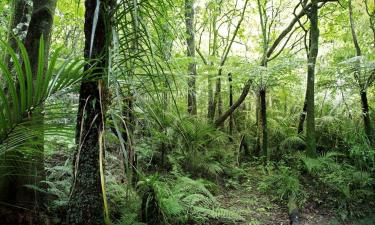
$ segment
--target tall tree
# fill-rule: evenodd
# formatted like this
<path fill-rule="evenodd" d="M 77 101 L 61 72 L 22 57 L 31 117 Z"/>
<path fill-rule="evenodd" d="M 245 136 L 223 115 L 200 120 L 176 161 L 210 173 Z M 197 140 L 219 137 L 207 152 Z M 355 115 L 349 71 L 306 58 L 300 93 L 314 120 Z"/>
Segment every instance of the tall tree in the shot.
<path fill-rule="evenodd" d="M 365 133 L 370 143 L 373 144 L 373 140 L 371 124 L 369 111 L 369 107 L 367 95 L 367 86 L 362 81 L 361 76 L 360 61 L 359 61 L 362 56 L 362 52 L 359 43 L 356 32 L 355 24 L 353 16 L 353 9 L 352 2 L 353 1 L 349 0 L 349 16 L 351 31 L 353 42 L 358 60 L 355 66 L 355 70 L 354 75 L 358 83 L 360 88 L 360 92 L 362 111 L 362 115 Z"/>
<path fill-rule="evenodd" d="M 313 156 L 316 152 L 316 148 L 315 125 L 315 73 L 316 61 L 318 53 L 319 39 L 318 16 L 318 0 L 313 0 L 312 3 L 311 9 L 308 14 L 308 17 L 310 21 L 310 45 L 308 59 L 307 87 L 306 92 L 306 110 L 307 114 L 306 117 L 306 135 L 307 153 Z"/>
<path fill-rule="evenodd" d="M 12 13 L 9 27 L 8 31 L 8 35 L 7 39 L 9 44 L 16 53 L 18 53 L 18 47 L 17 43 L 16 38 L 23 42 L 25 40 L 28 26 L 29 24 L 32 11 L 32 1 L 22 0 L 14 0 L 12 3 Z M 10 56 L 7 54 L 5 54 L 4 59 L 5 63 L 9 65 L 9 67 L 11 67 L 10 62 Z"/>
<path fill-rule="evenodd" d="M 268 49 L 267 54 L 267 58 L 271 58 L 276 49 L 280 44 L 288 35 L 293 29 L 296 23 L 298 23 L 302 17 L 304 17 L 314 4 L 311 2 L 302 6 L 302 9 L 297 13 L 293 13 L 294 17 L 289 24 L 277 37 L 273 42 Z M 218 126 L 224 122 L 244 101 L 250 90 L 252 82 L 252 78 L 249 78 L 246 82 L 242 89 L 241 95 L 239 97 L 230 108 L 226 110 L 223 114 L 216 119 L 214 125 Z M 317 0 L 316 4 L 317 3 L 320 3 L 319 2 L 323 4 L 329 2 L 337 2 L 337 0 Z M 278 56 L 281 51 L 280 51 L 272 57 L 272 59 Z M 297 3 L 299 4 L 295 7 L 296 10 L 301 3 Z"/>
<path fill-rule="evenodd" d="M 258 118 L 257 124 L 258 128 L 258 136 L 257 140 L 258 152 L 260 152 L 269 159 L 268 146 L 268 140 L 267 119 L 266 86 L 261 84 L 257 93 L 259 101 L 257 101 L 258 107 L 259 112 L 257 112 Z M 266 9 L 267 1 L 262 4 L 260 0 L 257 0 L 258 10 L 260 21 L 261 26 L 262 42 L 262 49 L 263 49 L 262 53 L 261 66 L 263 67 L 267 67 L 268 59 L 267 54 L 268 48 L 269 38 L 268 38 L 270 34 L 267 27 L 268 25 L 268 20 L 267 13 Z"/>
<path fill-rule="evenodd" d="M 194 19 L 195 15 L 194 8 L 194 0 L 185 0 L 185 19 L 187 38 L 186 37 L 187 49 L 187 55 L 190 61 L 188 67 L 189 74 L 188 83 L 188 112 L 192 115 L 197 115 L 196 88 L 196 79 L 197 71 L 195 59 L 195 34 Z"/>
<path fill-rule="evenodd" d="M 105 78 L 107 74 L 108 62 L 108 49 L 111 38 L 110 16 L 108 0 L 85 0 L 85 23 L 84 27 L 85 39 L 84 57 L 87 62 L 85 70 L 89 70 L 92 62 L 95 61 L 90 78 L 84 78 L 80 87 L 79 104 L 77 119 L 76 138 L 77 150 L 76 148 L 74 163 L 74 177 L 69 204 L 67 223 L 73 225 L 82 225 L 86 224 L 95 225 L 103 225 L 107 217 L 103 162 L 104 154 L 103 142 L 104 128 L 105 107 L 107 95 L 106 89 Z"/>
<path fill-rule="evenodd" d="M 44 167 L 44 136 L 42 134 L 28 144 L 35 149 L 35 153 L 31 154 L 21 152 L 15 153 L 9 156 L 9 160 L 20 160 L 21 157 L 24 162 L 22 166 L 16 168 L 17 172 L 15 174 L 11 173 L 9 177 L 3 177 L 8 180 L 0 186 L 9 194 L 1 195 L 7 199 L 3 200 L 10 203 L 10 204 L 21 205 L 33 208 L 38 207 L 43 200 L 43 197 L 40 192 L 30 188 L 26 185 L 35 185 L 40 186 L 40 181 L 44 180 L 45 176 Z M 25 39 L 25 47 L 28 55 L 32 77 L 35 85 L 36 81 L 36 76 L 38 72 L 38 58 L 41 38 L 43 38 L 44 48 L 44 62 L 43 69 L 45 74 L 47 66 L 50 40 L 53 22 L 53 18 L 56 5 L 56 1 L 40 0 L 33 0 L 33 8 L 30 22 Z M 29 115 L 30 124 L 36 123 L 43 124 L 43 116 L 41 111 L 37 111 Z M 21 2 L 15 4 L 16 10 L 27 10 L 27 5 Z M 10 46 L 14 46 L 16 41 L 13 36 L 10 40 Z M 15 13 L 20 16 L 24 13 L 15 12 Z"/>

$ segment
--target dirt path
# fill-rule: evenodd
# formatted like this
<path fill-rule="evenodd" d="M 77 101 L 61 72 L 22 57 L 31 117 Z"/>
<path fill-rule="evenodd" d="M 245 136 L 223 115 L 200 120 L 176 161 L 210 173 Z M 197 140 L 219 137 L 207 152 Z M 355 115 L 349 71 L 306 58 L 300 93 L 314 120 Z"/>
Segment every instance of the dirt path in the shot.
<path fill-rule="evenodd" d="M 289 225 L 290 223 L 287 205 L 283 205 L 272 200 L 270 196 L 258 190 L 259 182 L 261 174 L 257 171 L 253 170 L 252 171 L 248 171 L 250 175 L 245 183 L 233 189 L 226 189 L 222 190 L 221 195 L 217 196 L 217 198 L 224 208 L 231 210 L 238 213 L 245 218 L 246 222 L 240 223 L 237 225 Z M 304 208 L 300 210 L 300 225 L 343 225 L 342 223 L 336 222 L 335 215 L 332 211 L 307 204 Z"/>

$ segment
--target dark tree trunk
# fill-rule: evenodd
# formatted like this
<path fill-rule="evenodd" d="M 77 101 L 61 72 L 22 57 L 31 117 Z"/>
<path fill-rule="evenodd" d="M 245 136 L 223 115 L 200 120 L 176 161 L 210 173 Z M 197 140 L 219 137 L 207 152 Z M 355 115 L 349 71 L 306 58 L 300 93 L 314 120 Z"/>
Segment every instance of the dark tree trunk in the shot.
<path fill-rule="evenodd" d="M 33 148 L 33 154 L 27 154 L 20 152 L 11 153 L 7 156 L 13 172 L 9 177 L 4 177 L 7 181 L 1 185 L 1 189 L 8 189 L 3 193 L 7 193 L 5 196 L 5 202 L 17 209 L 17 208 L 36 209 L 42 207 L 43 200 L 44 196 L 42 192 L 36 190 L 28 187 L 25 185 L 34 185 L 43 190 L 46 187 L 40 182 L 45 179 L 44 160 L 44 135 L 42 131 L 38 136 L 24 144 Z M 48 61 L 49 45 L 52 28 L 54 12 L 56 5 L 56 1 L 38 0 L 33 0 L 33 8 L 30 22 L 25 40 L 25 47 L 29 58 L 34 81 L 38 70 L 38 55 L 40 38 L 43 37 L 45 46 L 44 53 L 44 73 L 48 65 Z M 35 111 L 29 118 L 31 124 L 37 124 L 42 127 L 44 122 L 41 111 Z M 27 22 L 27 16 L 20 12 L 15 12 L 15 17 L 21 17 L 12 19 L 12 26 L 23 22 Z M 28 12 L 28 8 L 27 3 L 19 1 L 15 5 L 15 10 L 24 10 Z M 10 45 L 18 49 L 15 38 L 9 36 Z M 17 163 L 22 158 L 22 167 Z M 38 224 L 42 224 L 46 221 L 39 221 Z M 27 209 L 24 213 L 30 213 Z M 3 220 L 1 214 L 0 220 Z M 32 217 L 39 215 L 30 215 Z M 24 223 L 23 219 L 20 220 Z M 25 215 L 24 217 L 29 217 Z"/>
<path fill-rule="evenodd" d="M 252 81 L 253 80 L 249 79 L 243 88 L 242 92 L 240 96 L 226 112 L 218 118 L 215 121 L 214 125 L 217 127 L 218 127 L 223 123 L 224 123 L 227 118 L 241 105 L 246 98 L 247 95 L 250 89 L 252 82 Z"/>
<path fill-rule="evenodd" d="M 367 93 L 365 85 L 359 80 L 356 81 L 359 83 L 361 101 L 362 109 L 362 115 L 365 133 L 371 145 L 373 145 L 373 141 L 370 117 L 369 112 L 369 108 L 367 96 Z M 361 57 L 362 55 L 361 49 L 358 41 L 357 37 L 353 15 L 352 1 L 350 0 L 349 1 L 349 16 L 351 28 L 351 32 L 353 40 L 353 42 L 356 52 L 356 56 Z M 359 62 L 356 66 L 355 77 L 361 77 L 361 72 Z"/>
<path fill-rule="evenodd" d="M 229 90 L 229 108 L 232 107 L 233 103 L 233 91 L 232 78 L 232 74 L 230 73 L 228 73 Z M 229 120 L 229 129 L 230 141 L 232 142 L 233 140 L 232 135 L 233 137 L 233 132 L 234 120 L 233 116 L 231 113 Z"/>
<path fill-rule="evenodd" d="M 295 16 L 289 24 L 280 34 L 275 40 L 267 52 L 267 58 L 270 58 L 271 56 L 284 38 L 291 32 L 294 26 L 302 17 L 306 15 L 307 11 L 308 13 L 314 4 L 310 3 L 309 3 Z M 231 108 L 224 112 L 225 113 L 215 120 L 215 126 L 219 126 L 242 104 L 250 90 L 250 87 L 252 82 L 252 78 L 249 78 L 243 88 L 240 96 L 235 102 Z M 264 61 L 263 63 L 262 61 L 262 67 L 263 65 Z M 327 2 L 329 1 L 324 1 Z"/>
<path fill-rule="evenodd" d="M 8 32 L 8 43 L 13 50 L 14 50 L 16 54 L 19 54 L 19 49 L 15 37 L 19 38 L 23 42 L 26 37 L 22 37 L 22 33 L 27 32 L 29 22 L 28 15 L 31 14 L 31 6 L 27 4 L 26 0 L 15 0 L 12 4 L 12 13 L 9 27 Z M 15 189 L 12 187 L 15 187 L 14 180 L 18 180 L 15 176 L 17 168 L 13 168 L 14 162 L 16 159 L 16 155 L 12 153 L 5 154 L 4 159 L 0 161 L 0 174 L 4 174 L 0 178 L 0 201 L 5 202 L 14 202 L 16 197 Z M 9 70 L 11 71 L 13 66 L 10 60 L 10 55 L 5 53 L 3 56 L 4 58 L 5 65 L 8 65 Z M 1 89 L 2 87 L 7 94 L 7 88 L 0 77 Z M 24 24 L 18 29 L 19 24 Z"/>
<path fill-rule="evenodd" d="M 25 47 L 28 53 L 33 76 L 35 80 L 38 69 L 38 55 L 40 38 L 43 36 L 45 47 L 44 70 L 46 70 L 48 63 L 49 44 L 53 21 L 53 16 L 56 4 L 56 1 L 33 0 L 33 10 L 27 34 L 25 40 Z M 30 143 L 32 145 L 37 149 L 33 155 L 23 156 L 29 159 L 23 159 L 27 165 L 23 165 L 23 169 L 18 168 L 17 174 L 21 175 L 12 177 L 12 182 L 11 187 L 13 195 L 9 196 L 16 202 L 24 204 L 31 204 L 33 205 L 42 199 L 38 192 L 24 186 L 28 184 L 39 185 L 39 182 L 43 180 L 45 176 L 43 151 L 44 147 L 43 140 L 43 135 L 37 139 L 38 145 Z M 43 123 L 42 115 L 35 111 L 32 118 L 31 116 L 32 123 Z M 11 37 L 10 43 L 15 45 L 15 39 Z M 18 9 L 23 9 L 23 5 Z"/>
<path fill-rule="evenodd" d="M 128 164 L 130 167 L 127 172 L 132 175 L 131 176 L 131 182 L 134 187 L 135 187 L 138 180 L 137 171 L 137 157 L 133 144 L 133 137 L 135 126 L 135 117 L 133 112 L 134 108 L 133 106 L 134 104 L 134 95 L 131 93 L 129 94 L 130 98 L 126 100 L 125 115 L 125 121 L 127 121 L 128 126 L 124 128 L 125 133 L 123 133 L 124 139 L 126 143 L 126 147 L 128 151 Z"/>
<path fill-rule="evenodd" d="M 109 18 L 108 7 L 105 0 L 100 0 L 99 14 L 94 35 L 92 35 L 93 27 L 93 19 L 97 5 L 95 0 L 85 0 L 85 6 L 86 10 L 85 15 L 85 23 L 84 27 L 85 35 L 85 43 L 84 56 L 87 61 L 86 71 L 90 67 L 89 62 L 93 59 L 97 61 L 92 71 L 96 79 L 83 79 L 80 89 L 79 104 L 77 119 L 76 138 L 77 148 L 74 161 L 74 179 L 72 187 L 67 220 L 67 224 L 74 225 L 103 225 L 107 216 L 105 212 L 106 196 L 103 196 L 104 178 L 103 160 L 104 156 L 103 147 L 104 117 L 108 94 L 104 84 L 108 59 L 107 52 L 111 36 L 110 35 L 111 31 Z"/>
<path fill-rule="evenodd" d="M 300 134 L 303 132 L 304 128 L 304 123 L 306 118 L 307 110 L 307 106 L 306 95 L 305 98 L 302 111 L 300 115 L 298 127 L 297 129 L 297 133 Z"/>
<path fill-rule="evenodd" d="M 196 92 L 196 78 L 197 72 L 195 58 L 195 37 L 194 18 L 195 14 L 194 9 L 194 0 L 185 0 L 185 19 L 187 38 L 186 40 L 187 44 L 187 56 L 193 61 L 189 63 L 188 68 L 189 73 L 188 84 L 188 110 L 189 114 L 194 115 L 198 114 L 197 113 Z"/>
<path fill-rule="evenodd" d="M 315 118 L 315 99 L 314 101 L 315 95 L 315 71 L 316 61 L 318 53 L 319 38 L 318 17 L 318 4 L 316 0 L 313 0 L 310 12 L 308 13 L 308 17 L 310 21 L 310 48 L 308 58 L 308 68 L 307 83 L 306 98 L 307 106 L 306 110 L 307 114 L 306 121 L 306 135 L 307 153 L 310 155 L 316 155 Z"/>
<path fill-rule="evenodd" d="M 266 110 L 267 112 L 266 97 L 266 90 L 262 89 L 259 92 L 259 100 L 260 106 L 259 111 L 258 134 L 258 138 L 259 148 L 262 155 L 269 159 L 268 146 L 268 140 L 267 121 L 267 116 Z"/>
<path fill-rule="evenodd" d="M 8 37 L 7 37 L 10 47 L 18 54 L 19 51 L 16 39 L 13 37 L 15 37 L 19 38 L 22 43 L 25 39 L 25 36 L 23 36 L 23 33 L 27 32 L 27 29 L 30 21 L 29 16 L 31 13 L 32 9 L 27 0 L 14 0 L 12 4 L 12 15 L 8 32 Z M 8 64 L 10 69 L 12 66 L 10 61 L 10 57 L 7 53 L 4 56 L 4 61 L 7 66 Z"/>
<path fill-rule="evenodd" d="M 367 92 L 365 91 L 361 91 L 360 96 L 361 96 L 362 114 L 364 125 L 365 133 L 371 145 L 372 144 L 374 140 L 373 140 L 371 124 L 370 118 L 368 101 L 367 96 Z"/>

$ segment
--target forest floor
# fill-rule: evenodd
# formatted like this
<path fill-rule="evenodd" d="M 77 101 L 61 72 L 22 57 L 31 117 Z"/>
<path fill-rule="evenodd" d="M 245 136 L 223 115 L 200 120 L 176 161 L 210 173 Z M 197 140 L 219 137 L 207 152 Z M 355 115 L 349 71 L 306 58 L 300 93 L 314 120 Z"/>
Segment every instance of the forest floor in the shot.
<path fill-rule="evenodd" d="M 249 171 L 249 175 L 245 183 L 236 188 L 224 188 L 217 197 L 218 200 L 224 208 L 231 210 L 238 213 L 243 217 L 244 217 L 246 222 L 240 224 L 243 225 L 289 225 L 290 223 L 287 205 L 279 202 L 273 201 L 269 195 L 258 190 L 260 179 L 259 180 L 260 173 L 255 169 Z M 319 207 L 315 204 L 304 203 L 304 208 L 300 209 L 300 225 L 371 225 L 365 222 L 356 222 L 350 221 L 342 222 L 336 212 L 332 209 L 323 206 Z"/>

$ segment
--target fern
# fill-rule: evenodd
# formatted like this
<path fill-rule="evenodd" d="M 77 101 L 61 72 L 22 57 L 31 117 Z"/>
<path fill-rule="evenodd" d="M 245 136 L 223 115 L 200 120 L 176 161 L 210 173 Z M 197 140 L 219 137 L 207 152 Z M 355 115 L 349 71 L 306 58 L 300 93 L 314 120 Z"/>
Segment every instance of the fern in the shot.
<path fill-rule="evenodd" d="M 281 142 L 280 145 L 282 149 L 292 150 L 292 149 L 294 150 L 300 146 L 305 146 L 305 141 L 299 136 L 290 136 Z"/>
<path fill-rule="evenodd" d="M 159 208 L 153 212 L 159 212 L 161 215 L 153 215 L 152 218 L 164 218 L 157 221 L 161 224 L 184 224 L 188 221 L 195 221 L 195 224 L 203 224 L 211 220 L 226 221 L 244 221 L 243 217 L 235 212 L 221 208 L 217 200 L 205 186 L 202 180 L 195 180 L 185 177 L 178 177 L 176 181 L 161 182 L 154 177 L 145 181 L 140 182 L 140 185 L 144 186 L 147 182 L 148 190 L 152 190 L 144 193 L 149 194 L 154 193 L 154 195 L 149 197 L 157 202 L 153 205 Z"/>

